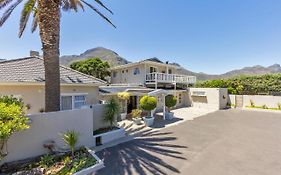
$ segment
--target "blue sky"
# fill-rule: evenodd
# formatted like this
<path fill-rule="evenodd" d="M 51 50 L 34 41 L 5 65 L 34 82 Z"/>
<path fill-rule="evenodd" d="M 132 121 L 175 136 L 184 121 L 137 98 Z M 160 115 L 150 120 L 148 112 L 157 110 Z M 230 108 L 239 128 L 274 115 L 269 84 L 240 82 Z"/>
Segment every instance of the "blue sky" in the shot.
<path fill-rule="evenodd" d="M 114 15 L 109 17 L 117 26 L 116 30 L 87 8 L 86 12 L 75 13 L 63 12 L 61 34 L 61 55 L 75 54 L 79 54 L 90 48 L 101 46 L 114 50 L 121 56 L 131 61 L 136 61 L 147 58 L 154 57 L 160 58 L 164 61 L 177 62 L 188 69 L 197 72 L 204 72 L 214 74 L 223 73 L 233 69 L 260 64 L 266 66 L 276 63 L 281 63 L 281 0 L 133 0 L 103 0 L 114 12 Z M 27 56 L 30 50 L 41 50 L 41 44 L 37 33 L 31 34 L 29 26 L 21 39 L 17 38 L 19 18 L 21 8 L 19 7 L 4 26 L 0 30 L 0 58 L 10 59 Z"/>

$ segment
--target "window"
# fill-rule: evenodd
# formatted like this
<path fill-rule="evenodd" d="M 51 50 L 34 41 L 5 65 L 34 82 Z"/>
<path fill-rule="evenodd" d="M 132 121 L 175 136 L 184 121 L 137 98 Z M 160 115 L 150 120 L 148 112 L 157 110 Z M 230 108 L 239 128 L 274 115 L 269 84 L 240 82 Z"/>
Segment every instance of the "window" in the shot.
<path fill-rule="evenodd" d="M 80 95 L 78 96 L 74 96 L 74 107 L 75 109 L 79 109 L 86 104 L 86 97 L 84 95 Z"/>
<path fill-rule="evenodd" d="M 172 74 L 172 69 L 169 69 L 168 72 L 168 74 Z"/>
<path fill-rule="evenodd" d="M 157 68 L 155 67 L 150 67 L 150 73 L 152 73 L 157 72 Z"/>
<path fill-rule="evenodd" d="M 140 70 L 137 66 L 134 70 L 133 74 L 136 75 L 140 74 Z"/>
<path fill-rule="evenodd" d="M 62 95 L 61 98 L 61 110 L 66 110 L 79 109 L 83 106 L 86 105 L 86 95 L 82 94 L 84 95 L 78 95 L 80 94 L 74 95 L 76 94 L 72 95 L 71 94 L 67 95 Z"/>

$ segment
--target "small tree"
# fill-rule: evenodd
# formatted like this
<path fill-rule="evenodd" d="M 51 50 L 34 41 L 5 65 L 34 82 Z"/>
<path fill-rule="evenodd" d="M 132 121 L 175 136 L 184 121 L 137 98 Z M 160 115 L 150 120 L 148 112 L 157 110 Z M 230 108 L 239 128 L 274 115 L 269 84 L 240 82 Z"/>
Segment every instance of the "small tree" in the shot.
<path fill-rule="evenodd" d="M 16 132 L 29 128 L 29 127 L 27 123 L 29 119 L 24 115 L 23 106 L 24 106 L 22 100 L 19 100 L 11 96 L 2 96 L 4 97 L 0 97 L 0 160 L 5 156 L 8 154 L 7 142 L 11 135 Z"/>
<path fill-rule="evenodd" d="M 130 98 L 131 94 L 127 92 L 121 92 L 117 94 L 118 100 L 119 98 L 122 102 L 122 107 L 121 105 L 122 109 L 122 113 L 123 111 L 125 114 L 126 110 L 125 112 L 127 104 L 126 103 L 129 99 L 130 101 Z"/>
<path fill-rule="evenodd" d="M 279 110 L 281 110 L 281 103 L 278 103 L 277 105 Z"/>
<path fill-rule="evenodd" d="M 115 99 L 111 98 L 113 99 L 110 99 L 108 103 L 107 102 L 105 109 L 106 107 L 106 112 L 105 116 L 104 121 L 109 123 L 111 128 L 113 128 L 115 120 L 116 120 L 116 116 L 119 114 L 120 108 L 119 104 L 118 103 Z"/>
<path fill-rule="evenodd" d="M 70 147 L 72 155 L 73 158 L 74 156 L 74 151 L 77 144 L 78 143 L 79 133 L 75 132 L 77 131 L 72 130 L 68 130 L 67 132 L 63 134 L 63 139 L 66 145 L 68 145 Z"/>
<path fill-rule="evenodd" d="M 155 97 L 147 96 L 143 96 L 140 100 L 140 106 L 142 109 L 147 111 L 150 112 L 157 107 L 157 99 Z"/>
<path fill-rule="evenodd" d="M 171 110 L 171 108 L 175 106 L 177 102 L 177 98 L 175 96 L 171 95 L 167 95 L 165 98 L 165 105 L 168 109 L 169 113 Z"/>

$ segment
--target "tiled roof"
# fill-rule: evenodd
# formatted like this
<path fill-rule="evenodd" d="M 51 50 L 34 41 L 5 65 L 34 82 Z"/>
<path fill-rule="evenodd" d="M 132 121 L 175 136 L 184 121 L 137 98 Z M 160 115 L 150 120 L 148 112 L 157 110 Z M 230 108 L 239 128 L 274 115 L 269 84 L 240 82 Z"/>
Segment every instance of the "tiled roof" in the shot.
<path fill-rule="evenodd" d="M 26 57 L 28 58 L 23 58 L 11 60 L 0 62 L 0 81 L 1 83 L 5 82 L 10 83 L 14 83 L 18 82 L 23 83 L 43 83 L 45 80 L 44 62 L 42 58 L 36 57 Z M 60 66 L 60 75 L 61 83 L 64 84 L 98 84 L 105 83 L 105 82 L 97 78 L 81 73 L 70 68 L 64 66 Z"/>

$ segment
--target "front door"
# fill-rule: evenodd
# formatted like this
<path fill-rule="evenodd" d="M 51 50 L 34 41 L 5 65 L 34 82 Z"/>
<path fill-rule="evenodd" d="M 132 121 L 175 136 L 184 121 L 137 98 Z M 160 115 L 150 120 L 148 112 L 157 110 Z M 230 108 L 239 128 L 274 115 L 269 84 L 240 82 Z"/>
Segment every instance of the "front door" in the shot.
<path fill-rule="evenodd" d="M 128 102 L 127 113 L 130 114 L 131 113 L 133 109 L 137 109 L 137 96 L 130 96 L 130 100 Z"/>

